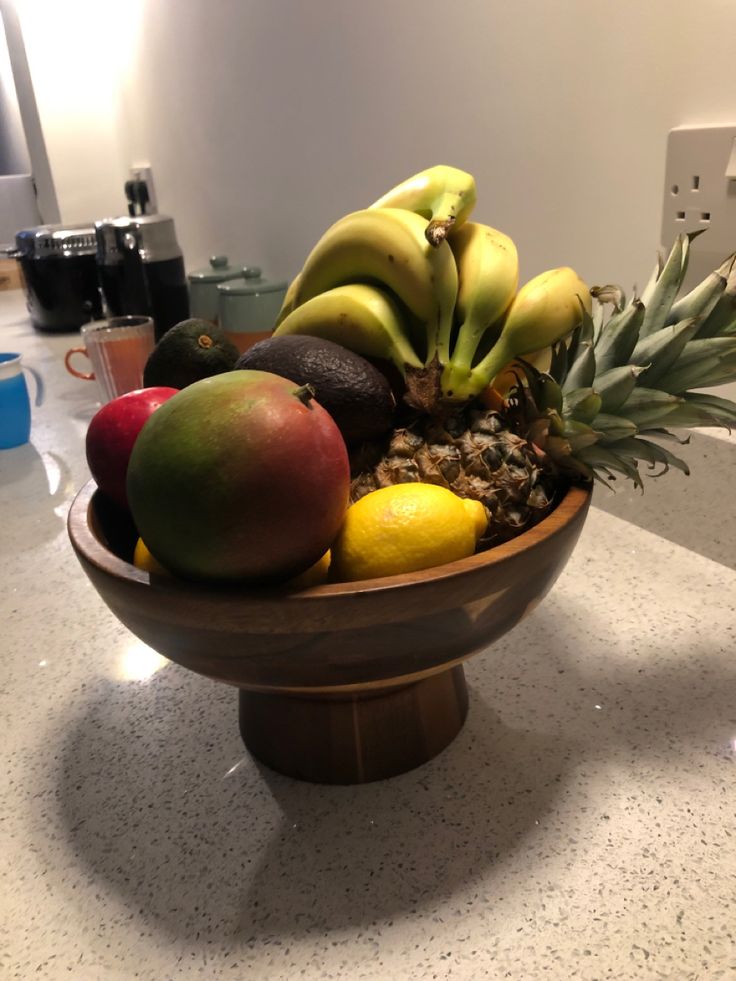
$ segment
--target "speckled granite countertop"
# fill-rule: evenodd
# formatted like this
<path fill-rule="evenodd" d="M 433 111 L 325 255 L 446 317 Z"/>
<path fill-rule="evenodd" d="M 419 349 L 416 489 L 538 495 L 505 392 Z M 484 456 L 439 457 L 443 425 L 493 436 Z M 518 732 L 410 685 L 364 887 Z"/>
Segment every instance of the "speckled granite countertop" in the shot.
<path fill-rule="evenodd" d="M 0 453 L 2 678 L 0 684 L 4 761 L 0 811 L 0 975 L 7 978 L 144 979 L 480 979 L 736 979 L 736 612 L 736 518 L 732 493 L 736 445 L 730 439 L 699 434 L 688 449 L 696 474 L 689 480 L 670 474 L 646 497 L 598 494 L 574 556 L 543 605 L 499 643 L 467 664 L 471 708 L 464 730 L 443 754 L 415 772 L 381 783 L 349 788 L 302 784 L 260 768 L 243 752 L 233 691 L 160 660 L 119 625 L 86 580 L 68 544 L 64 522 L 73 493 L 88 478 L 83 450 L 84 429 L 96 408 L 94 386 L 68 377 L 59 358 L 74 336 L 43 337 L 30 329 L 19 293 L 0 294 L 0 348 L 20 351 L 45 374 L 49 396 L 35 415 L 31 446 Z"/>

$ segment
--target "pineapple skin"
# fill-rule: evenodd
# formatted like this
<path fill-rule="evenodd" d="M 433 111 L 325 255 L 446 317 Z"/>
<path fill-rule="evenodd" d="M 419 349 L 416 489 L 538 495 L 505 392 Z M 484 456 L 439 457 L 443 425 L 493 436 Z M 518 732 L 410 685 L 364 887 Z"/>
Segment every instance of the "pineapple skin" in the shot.
<path fill-rule="evenodd" d="M 407 482 L 425 482 L 445 487 L 462 497 L 480 501 L 486 509 L 489 521 L 487 530 L 477 546 L 481 550 L 511 539 L 537 523 L 553 509 L 566 483 L 546 465 L 543 453 L 524 436 L 524 423 L 513 411 L 499 412 L 474 400 L 465 406 L 449 409 L 441 415 L 430 416 L 417 413 L 407 419 L 383 442 L 363 445 L 352 457 L 351 502 L 379 488 Z"/>

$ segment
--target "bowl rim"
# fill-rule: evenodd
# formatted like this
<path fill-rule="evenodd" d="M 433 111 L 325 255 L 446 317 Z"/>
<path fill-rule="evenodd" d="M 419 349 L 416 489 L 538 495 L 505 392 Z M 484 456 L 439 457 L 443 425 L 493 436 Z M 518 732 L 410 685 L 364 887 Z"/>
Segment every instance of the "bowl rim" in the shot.
<path fill-rule="evenodd" d="M 100 493 L 94 480 L 90 479 L 80 489 L 72 501 L 67 518 L 68 535 L 76 553 L 107 576 L 144 586 L 155 585 L 156 589 L 179 595 L 201 597 L 206 593 L 223 598 L 237 598 L 253 601 L 299 602 L 336 596 L 347 597 L 411 588 L 421 583 L 438 582 L 460 577 L 477 569 L 495 566 L 559 534 L 588 507 L 592 496 L 592 486 L 571 484 L 563 493 L 558 503 L 548 515 L 535 525 L 510 540 L 464 558 L 416 572 L 342 583 L 327 583 L 296 590 L 283 586 L 247 587 L 232 583 L 200 582 L 168 576 L 152 575 L 121 558 L 104 546 L 92 530 L 89 519 L 96 495 Z"/>

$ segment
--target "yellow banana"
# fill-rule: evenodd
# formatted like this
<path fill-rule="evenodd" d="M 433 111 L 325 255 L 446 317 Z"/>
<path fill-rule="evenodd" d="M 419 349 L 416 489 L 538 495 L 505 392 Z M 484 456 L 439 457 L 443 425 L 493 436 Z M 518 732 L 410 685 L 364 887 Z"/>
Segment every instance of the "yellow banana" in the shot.
<path fill-rule="evenodd" d="M 476 202 L 476 184 L 472 175 L 453 167 L 445 165 L 435 165 L 407 179 L 385 194 L 374 203 L 371 208 L 400 208 L 414 212 L 429 221 L 425 231 L 426 239 L 434 246 L 440 245 L 452 227 L 459 227 L 468 217 Z"/>
<path fill-rule="evenodd" d="M 299 284 L 301 273 L 299 273 L 290 283 L 286 291 L 276 323 L 277 327 L 294 308 L 295 297 Z"/>
<path fill-rule="evenodd" d="M 403 375 L 407 364 L 418 369 L 423 365 L 405 336 L 403 319 L 399 307 L 384 290 L 367 284 L 353 283 L 331 289 L 308 300 L 285 316 L 274 332 L 275 336 L 287 334 L 304 334 L 332 341 L 366 357 L 391 360 Z"/>
<path fill-rule="evenodd" d="M 487 225 L 468 221 L 447 238 L 455 257 L 459 283 L 454 319 L 459 325 L 459 331 L 452 352 L 442 350 L 438 352 L 441 363 L 447 364 L 450 360 L 455 368 L 466 369 L 470 367 L 479 342 L 488 327 L 496 323 L 510 305 L 518 288 L 519 266 L 516 246 L 509 236 Z"/>
<path fill-rule="evenodd" d="M 540 350 L 563 338 L 575 328 L 581 319 L 581 302 L 589 314 L 592 303 L 589 288 L 570 267 L 562 267 L 539 274 L 521 288 L 508 309 L 499 338 L 489 352 L 474 368 L 444 373 L 442 387 L 445 397 L 455 400 L 471 397 L 484 389 L 507 364 L 517 357 Z"/>
<path fill-rule="evenodd" d="M 450 334 L 458 284 L 456 264 L 447 241 L 434 248 L 425 239 L 426 220 L 410 211 L 391 208 L 375 208 L 354 212 L 341 219 L 328 229 L 310 253 L 301 272 L 294 296 L 294 309 L 322 293 L 346 283 L 369 282 L 391 290 L 421 324 L 426 336 L 426 350 L 420 353 L 425 362 L 431 361 L 439 347 L 446 345 Z"/>

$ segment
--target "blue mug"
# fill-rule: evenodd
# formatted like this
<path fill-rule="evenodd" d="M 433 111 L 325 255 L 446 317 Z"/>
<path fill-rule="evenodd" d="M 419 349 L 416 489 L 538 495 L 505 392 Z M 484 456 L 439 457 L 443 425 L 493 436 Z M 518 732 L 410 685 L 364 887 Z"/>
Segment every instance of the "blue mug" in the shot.
<path fill-rule="evenodd" d="M 31 425 L 31 403 L 23 371 L 27 371 L 34 377 L 36 384 L 35 406 L 40 406 L 44 397 L 44 387 L 42 378 L 36 370 L 21 364 L 21 355 L 17 353 L 0 353 L 0 450 L 23 445 L 29 441 Z"/>

